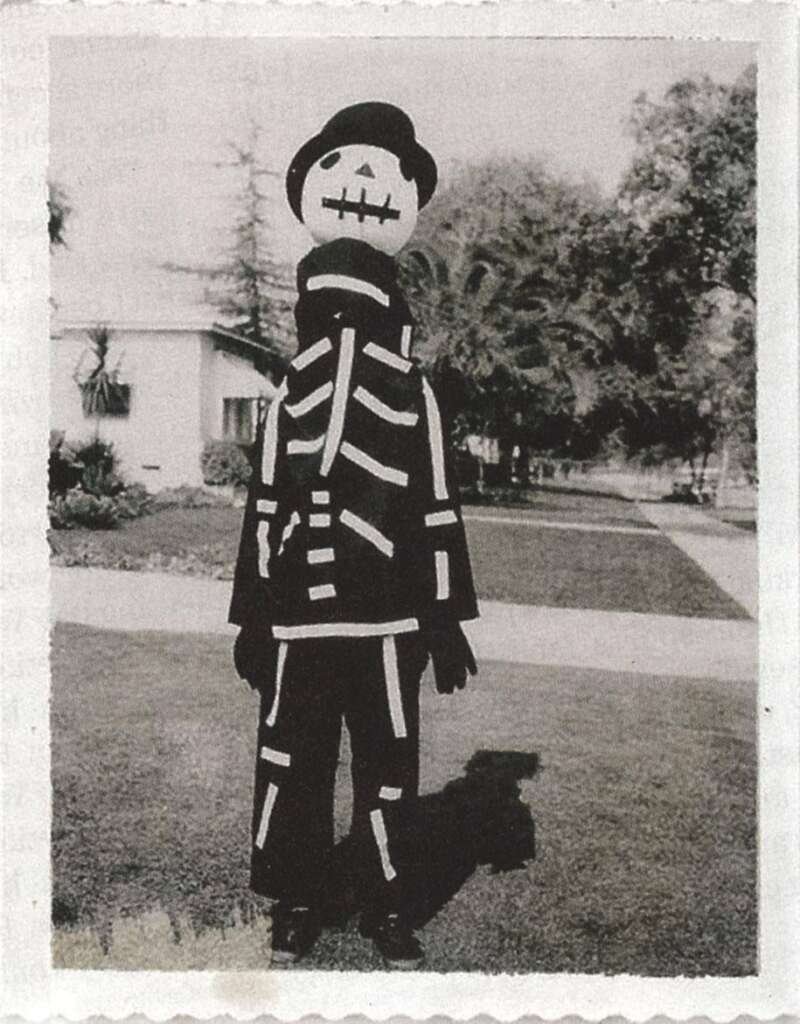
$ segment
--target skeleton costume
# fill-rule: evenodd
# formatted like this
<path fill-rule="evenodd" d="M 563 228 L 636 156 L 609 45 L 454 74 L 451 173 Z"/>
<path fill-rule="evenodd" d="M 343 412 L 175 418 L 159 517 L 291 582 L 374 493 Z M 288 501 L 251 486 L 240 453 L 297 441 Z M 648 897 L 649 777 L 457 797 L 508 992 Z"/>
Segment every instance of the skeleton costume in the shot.
<path fill-rule="evenodd" d="M 229 619 L 270 659 L 262 692 L 252 833 L 252 887 L 261 894 L 298 905 L 317 905 L 333 840 L 333 790 L 343 716 L 351 738 L 354 797 L 353 834 L 363 840 L 365 883 L 374 905 L 389 909 L 402 907 L 404 818 L 418 791 L 419 681 L 429 656 L 459 659 L 460 622 L 478 615 L 457 491 L 434 392 L 411 356 L 414 322 L 397 284 L 394 259 L 357 237 L 337 237 L 313 249 L 298 265 L 296 319 L 299 349 L 258 431 Z M 371 204 L 332 196 L 335 212 L 355 218 L 391 216 L 391 203 Z M 289 171 L 289 200 L 299 210 Z"/>

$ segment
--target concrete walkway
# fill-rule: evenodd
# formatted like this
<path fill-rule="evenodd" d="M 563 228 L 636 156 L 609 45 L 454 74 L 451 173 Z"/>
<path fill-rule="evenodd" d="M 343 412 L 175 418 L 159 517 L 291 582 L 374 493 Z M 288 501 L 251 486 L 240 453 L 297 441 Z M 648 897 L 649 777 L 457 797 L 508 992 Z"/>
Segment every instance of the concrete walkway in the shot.
<path fill-rule="evenodd" d="M 557 665 L 722 680 L 750 680 L 756 677 L 757 629 L 755 622 L 719 620 L 615 612 L 535 607 L 487 601 L 481 603 L 482 618 L 466 627 L 479 658 L 544 665 Z M 52 567 L 52 619 L 123 631 L 153 630 L 234 635 L 235 629 L 226 623 L 231 582 L 155 573 Z"/>

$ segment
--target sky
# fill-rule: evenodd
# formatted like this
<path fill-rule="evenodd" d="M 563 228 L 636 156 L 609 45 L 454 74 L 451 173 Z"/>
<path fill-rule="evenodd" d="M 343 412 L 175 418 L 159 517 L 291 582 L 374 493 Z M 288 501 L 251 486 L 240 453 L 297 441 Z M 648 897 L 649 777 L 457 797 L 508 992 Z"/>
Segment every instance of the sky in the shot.
<path fill-rule="evenodd" d="M 534 156 L 572 178 L 593 178 L 607 194 L 614 190 L 634 151 L 627 125 L 634 99 L 642 90 L 657 101 L 676 80 L 707 74 L 719 82 L 732 82 L 755 57 L 753 44 L 697 41 L 508 38 L 278 39 L 127 37 L 58 37 L 51 41 L 50 177 L 66 188 L 75 212 L 67 227 L 69 249 L 59 250 L 52 260 L 53 293 L 64 319 L 182 319 L 203 314 L 195 284 L 160 269 L 162 262 L 213 263 L 227 243 L 236 181 L 231 171 L 217 165 L 228 159 L 227 143 L 246 140 L 252 120 L 261 126 L 261 159 L 276 171 L 273 222 L 275 255 L 293 265 L 312 244 L 285 204 L 281 180 L 294 151 L 343 105 L 368 99 L 392 101 L 412 115 L 418 137 L 436 158 L 444 182 L 455 165 L 497 155 Z"/>

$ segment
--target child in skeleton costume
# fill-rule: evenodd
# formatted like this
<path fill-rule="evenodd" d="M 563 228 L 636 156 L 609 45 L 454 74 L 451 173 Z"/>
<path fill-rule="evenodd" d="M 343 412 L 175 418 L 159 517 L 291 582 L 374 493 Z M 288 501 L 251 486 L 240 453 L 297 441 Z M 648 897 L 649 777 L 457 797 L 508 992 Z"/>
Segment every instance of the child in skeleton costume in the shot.
<path fill-rule="evenodd" d="M 412 967 L 422 959 L 421 946 L 403 919 L 404 865 L 414 853 L 404 846 L 404 822 L 418 792 L 419 683 L 430 655 L 439 692 L 462 688 L 476 664 L 459 622 L 478 616 L 458 498 L 434 393 L 411 356 L 413 319 L 397 284 L 393 256 L 409 239 L 419 211 L 435 191 L 436 167 L 404 112 L 386 103 L 363 103 L 341 110 L 294 156 L 285 181 L 290 206 L 318 244 L 298 265 L 296 319 L 299 349 L 258 433 L 230 615 L 240 629 L 234 652 L 238 673 L 262 693 L 253 819 L 251 884 L 256 892 L 273 899 L 273 960 L 290 961 L 304 954 L 316 936 L 320 901 L 333 840 L 333 788 L 343 716 L 350 734 L 354 796 L 353 833 L 364 852 L 364 888 L 371 908 L 361 920 L 362 933 L 372 938 L 388 963 Z"/>

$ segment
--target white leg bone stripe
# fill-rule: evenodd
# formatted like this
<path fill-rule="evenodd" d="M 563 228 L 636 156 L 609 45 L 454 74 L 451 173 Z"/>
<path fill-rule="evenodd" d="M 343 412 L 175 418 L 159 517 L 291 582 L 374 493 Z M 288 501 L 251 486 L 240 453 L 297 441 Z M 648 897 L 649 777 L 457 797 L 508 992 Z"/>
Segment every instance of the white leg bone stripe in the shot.
<path fill-rule="evenodd" d="M 332 382 L 327 382 L 316 389 L 305 398 L 293 404 L 285 404 L 286 412 L 294 418 L 302 416 L 315 408 L 333 393 L 333 386 Z"/>
<path fill-rule="evenodd" d="M 454 511 L 450 510 L 430 513 L 425 516 L 425 524 L 430 527 L 457 523 L 457 517 Z"/>
<path fill-rule="evenodd" d="M 293 359 L 291 365 L 297 370 L 301 370 L 305 368 L 332 349 L 332 345 L 329 339 L 325 337 L 311 346 L 305 351 Z"/>
<path fill-rule="evenodd" d="M 324 274 L 309 278 L 307 282 L 307 290 L 312 291 L 327 288 L 334 288 L 351 291 L 366 295 L 383 305 L 388 307 L 390 303 L 390 297 L 377 287 L 366 281 L 345 275 L 333 274 Z"/>
<path fill-rule="evenodd" d="M 379 792 L 379 799 L 390 801 L 400 800 L 402 796 L 402 789 L 398 787 L 382 786 Z"/>
<path fill-rule="evenodd" d="M 394 543 L 378 529 L 355 514 L 345 509 L 340 514 L 341 522 L 372 544 L 385 555 L 390 558 L 394 556 Z"/>
<path fill-rule="evenodd" d="M 287 393 L 287 384 L 285 380 L 276 393 L 266 417 L 261 473 L 263 483 L 269 486 L 273 485 L 278 438 L 278 420 L 280 407 Z"/>
<path fill-rule="evenodd" d="M 269 578 L 269 571 L 270 549 L 268 537 L 270 525 L 268 521 L 259 521 L 257 528 L 258 560 L 259 573 L 260 577 L 265 579 Z"/>
<path fill-rule="evenodd" d="M 412 328 L 411 325 L 404 325 L 401 334 L 401 355 L 408 360 L 410 353 Z"/>
<path fill-rule="evenodd" d="M 334 392 L 325 448 L 319 473 L 323 476 L 327 476 L 338 451 L 342 435 L 354 353 L 355 333 L 352 328 L 344 328 L 342 332 Z"/>
<path fill-rule="evenodd" d="M 289 767 L 291 763 L 291 758 L 288 753 L 276 750 L 266 746 L 261 747 L 261 758 L 282 767 Z"/>
<path fill-rule="evenodd" d="M 354 392 L 353 397 L 369 410 L 386 421 L 396 425 L 413 426 L 418 422 L 418 414 L 413 412 L 398 411 L 388 406 L 361 385 Z"/>
<path fill-rule="evenodd" d="M 441 418 L 434 393 L 427 379 L 423 378 L 423 391 L 426 407 L 433 474 L 434 494 L 437 500 L 448 500 L 448 493 L 446 483 Z"/>
<path fill-rule="evenodd" d="M 383 664 L 389 709 L 393 733 L 396 738 L 405 738 L 407 734 L 400 693 L 396 647 L 394 636 L 386 636 L 383 640 Z"/>
<path fill-rule="evenodd" d="M 278 787 L 273 783 L 269 783 L 265 799 L 259 828 L 255 843 L 258 849 L 262 849 L 265 842 L 273 809 L 278 792 Z"/>
<path fill-rule="evenodd" d="M 379 852 L 383 872 L 387 881 L 393 880 L 396 876 L 396 872 L 390 860 L 388 848 L 388 838 L 382 812 L 379 808 L 370 812 L 370 818 L 373 832 Z"/>
<path fill-rule="evenodd" d="M 296 528 L 300 523 L 302 519 L 296 510 L 292 512 L 288 522 L 284 528 L 281 540 L 278 555 L 282 554 L 284 548 Z"/>
<path fill-rule="evenodd" d="M 284 641 L 279 642 L 276 672 L 275 694 L 272 706 L 265 723 L 270 727 L 274 727 L 276 723 L 280 700 L 283 677 L 288 647 L 288 643 Z"/>
<path fill-rule="evenodd" d="M 313 601 L 315 600 L 330 599 L 336 597 L 336 592 L 335 587 L 331 584 L 325 584 L 323 585 L 308 587 L 308 593 L 309 599 Z"/>
<path fill-rule="evenodd" d="M 258 499 L 256 503 L 256 509 L 258 514 L 270 515 L 275 513 L 277 509 L 277 502 L 265 499 Z"/>
<path fill-rule="evenodd" d="M 409 361 L 399 356 L 387 349 L 370 341 L 364 348 L 364 353 L 392 368 L 405 373 L 409 372 L 413 364 Z"/>
<path fill-rule="evenodd" d="M 335 553 L 332 547 L 327 548 L 309 549 L 307 553 L 307 560 L 309 564 L 320 564 L 334 561 L 335 557 Z"/>
<path fill-rule="evenodd" d="M 329 513 L 312 513 L 309 517 L 309 526 L 316 528 L 324 528 L 330 526 L 331 518 Z"/>
<path fill-rule="evenodd" d="M 287 447 L 287 452 L 289 455 L 310 454 L 314 453 L 322 449 L 326 439 L 326 435 L 322 434 L 315 438 L 309 440 L 295 439 L 289 441 Z"/>
<path fill-rule="evenodd" d="M 330 501 L 330 492 L 326 490 L 314 490 L 312 493 L 312 503 L 316 505 L 327 505 Z"/>
<path fill-rule="evenodd" d="M 386 466 L 374 459 L 358 448 L 348 442 L 343 442 L 341 446 L 341 454 L 373 475 L 388 482 L 404 487 L 408 485 L 408 474 L 395 468 Z"/>
<path fill-rule="evenodd" d="M 450 593 L 449 565 L 449 557 L 447 552 L 436 550 L 435 555 L 436 585 L 437 589 L 436 600 L 445 600 L 449 599 Z"/>

